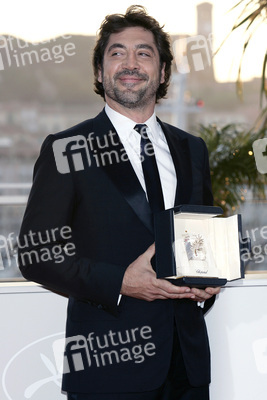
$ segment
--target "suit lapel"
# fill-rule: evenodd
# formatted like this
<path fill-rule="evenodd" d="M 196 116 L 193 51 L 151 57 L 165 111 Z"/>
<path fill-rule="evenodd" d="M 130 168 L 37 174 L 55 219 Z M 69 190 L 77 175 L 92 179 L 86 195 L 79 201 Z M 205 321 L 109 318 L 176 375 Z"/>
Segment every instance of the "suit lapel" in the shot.
<path fill-rule="evenodd" d="M 117 188 L 123 195 L 125 199 L 146 227 L 153 233 L 153 224 L 152 213 L 146 198 L 145 193 L 137 177 L 127 156 L 123 146 L 114 128 L 104 110 L 94 119 L 94 124 L 93 131 L 98 139 L 94 145 L 97 149 L 98 160 L 101 160 L 99 167 L 101 167 L 112 181 Z"/>
<path fill-rule="evenodd" d="M 177 134 L 172 131 L 168 125 L 158 120 L 161 125 L 167 141 L 174 164 L 176 172 L 177 178 L 177 185 L 175 201 L 175 206 L 183 204 L 188 204 L 190 200 L 192 189 L 192 172 L 191 159 L 189 147 L 187 138 L 183 138 L 179 133 Z"/>
<path fill-rule="evenodd" d="M 110 162 L 100 163 L 99 167 L 101 167 L 112 181 L 139 218 L 152 234 L 153 232 L 153 222 L 152 213 L 143 190 L 130 162 L 127 158 L 124 148 L 114 128 L 104 110 L 94 119 L 93 131 L 99 139 L 99 145 L 97 151 L 98 159 L 108 160 Z M 175 167 L 177 178 L 177 185 L 175 201 L 175 206 L 189 203 L 192 191 L 192 170 L 190 153 L 188 139 L 183 137 L 179 133 L 175 133 L 170 129 L 169 125 L 158 120 L 162 128 L 166 138 Z M 112 140 L 108 140 L 108 147 L 106 139 L 111 131 L 113 135 Z M 108 154 L 113 155 L 111 159 L 107 159 Z"/>

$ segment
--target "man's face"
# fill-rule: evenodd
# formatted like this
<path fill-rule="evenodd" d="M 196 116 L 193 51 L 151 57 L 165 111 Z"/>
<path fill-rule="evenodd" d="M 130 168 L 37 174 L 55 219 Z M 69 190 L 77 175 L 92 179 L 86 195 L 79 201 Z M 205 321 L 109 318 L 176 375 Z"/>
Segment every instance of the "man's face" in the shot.
<path fill-rule="evenodd" d="M 159 54 L 155 44 L 153 34 L 149 31 L 141 27 L 131 27 L 126 29 L 119 33 L 111 34 L 104 55 L 102 68 L 99 68 L 98 81 L 102 83 L 104 88 L 106 100 L 108 104 L 114 101 L 128 108 L 141 108 L 156 101 L 156 93 L 160 84 L 164 82 L 164 73 L 165 65 L 160 66 Z"/>

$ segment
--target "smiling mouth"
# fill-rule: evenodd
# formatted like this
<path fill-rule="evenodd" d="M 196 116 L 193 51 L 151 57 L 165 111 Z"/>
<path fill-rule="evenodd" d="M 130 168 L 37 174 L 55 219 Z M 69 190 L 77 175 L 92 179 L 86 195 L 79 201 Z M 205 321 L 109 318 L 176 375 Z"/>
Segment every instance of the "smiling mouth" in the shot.
<path fill-rule="evenodd" d="M 120 78 L 120 80 L 125 81 L 141 81 L 142 79 L 129 76 L 131 77 L 129 77 L 125 76 L 127 77 L 124 77 Z"/>
<path fill-rule="evenodd" d="M 124 77 L 120 77 L 119 80 L 121 82 L 127 84 L 129 83 L 130 84 L 138 83 L 144 81 L 144 79 L 132 76 L 122 76 Z"/>
<path fill-rule="evenodd" d="M 131 76 L 132 77 L 128 77 L 124 76 L 125 77 L 121 77 L 117 80 L 120 82 L 120 85 L 128 90 L 132 90 L 133 89 L 138 88 L 141 83 L 145 82 L 145 79 L 143 79 Z"/>
<path fill-rule="evenodd" d="M 116 81 L 117 80 L 123 85 L 129 86 L 133 86 L 140 83 L 145 81 L 148 79 L 146 75 L 144 73 L 143 75 L 141 74 L 136 73 L 136 71 L 133 72 L 129 71 L 124 71 L 119 73 L 114 77 Z"/>

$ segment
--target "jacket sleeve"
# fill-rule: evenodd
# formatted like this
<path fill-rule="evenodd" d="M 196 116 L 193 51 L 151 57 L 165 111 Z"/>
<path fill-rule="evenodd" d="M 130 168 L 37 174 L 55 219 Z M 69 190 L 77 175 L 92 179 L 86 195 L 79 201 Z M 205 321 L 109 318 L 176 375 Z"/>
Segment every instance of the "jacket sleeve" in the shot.
<path fill-rule="evenodd" d="M 76 203 L 75 183 L 71 173 L 61 174 L 57 171 L 52 145 L 55 139 L 55 135 L 49 135 L 43 144 L 37 161 L 34 168 L 33 181 L 18 240 L 18 262 L 22 275 L 27 279 L 69 296 L 103 305 L 108 309 L 116 313 L 117 309 L 117 304 L 123 277 L 126 267 L 100 262 L 81 257 L 76 252 L 71 232 Z"/>

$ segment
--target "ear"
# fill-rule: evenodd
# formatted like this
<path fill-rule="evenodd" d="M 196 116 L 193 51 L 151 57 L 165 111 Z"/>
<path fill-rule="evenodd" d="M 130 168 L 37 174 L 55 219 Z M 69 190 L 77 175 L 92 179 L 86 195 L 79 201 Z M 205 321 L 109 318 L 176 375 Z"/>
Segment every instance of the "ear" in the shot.
<path fill-rule="evenodd" d="M 165 69 L 166 63 L 163 63 L 162 66 L 160 73 L 160 84 L 164 83 L 165 81 Z"/>
<path fill-rule="evenodd" d="M 97 78 L 98 82 L 102 83 L 102 70 L 100 65 L 99 64 L 98 70 L 98 74 Z"/>

